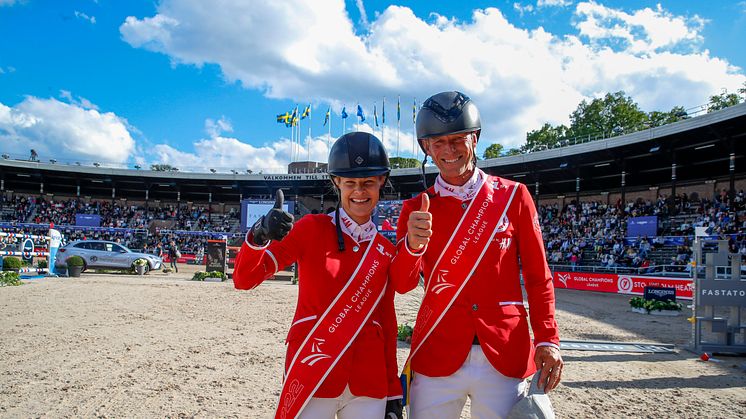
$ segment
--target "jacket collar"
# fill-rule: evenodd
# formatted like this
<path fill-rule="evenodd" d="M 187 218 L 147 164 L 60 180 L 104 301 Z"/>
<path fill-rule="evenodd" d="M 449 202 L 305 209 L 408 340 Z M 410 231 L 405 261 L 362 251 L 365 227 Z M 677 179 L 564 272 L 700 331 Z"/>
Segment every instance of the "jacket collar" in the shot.
<path fill-rule="evenodd" d="M 442 197 L 450 196 L 465 201 L 473 199 L 481 187 L 487 176 L 481 169 L 476 168 L 472 176 L 464 185 L 458 186 L 451 185 L 444 181 L 440 175 L 437 176 L 434 186 L 434 191 Z"/>
<path fill-rule="evenodd" d="M 361 225 L 360 225 L 347 215 L 344 209 L 340 207 L 339 209 L 340 213 L 340 219 L 342 231 L 351 237 L 355 241 L 359 243 L 372 240 L 377 233 L 377 227 L 372 221 L 372 219 Z M 333 224 L 335 224 L 336 217 L 335 216 L 335 212 L 328 214 L 331 218 Z"/>

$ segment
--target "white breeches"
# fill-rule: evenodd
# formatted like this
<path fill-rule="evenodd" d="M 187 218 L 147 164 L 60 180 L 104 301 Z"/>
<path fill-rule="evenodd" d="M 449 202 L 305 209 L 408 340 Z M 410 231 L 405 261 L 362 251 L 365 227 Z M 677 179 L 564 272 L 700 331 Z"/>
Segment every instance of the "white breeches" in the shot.
<path fill-rule="evenodd" d="M 368 397 L 364 397 L 354 396 L 347 387 L 341 395 L 335 398 L 312 398 L 300 414 L 299 419 L 334 419 L 335 417 L 339 419 L 380 419 L 384 417 L 386 405 L 386 399 L 376 399 Z"/>

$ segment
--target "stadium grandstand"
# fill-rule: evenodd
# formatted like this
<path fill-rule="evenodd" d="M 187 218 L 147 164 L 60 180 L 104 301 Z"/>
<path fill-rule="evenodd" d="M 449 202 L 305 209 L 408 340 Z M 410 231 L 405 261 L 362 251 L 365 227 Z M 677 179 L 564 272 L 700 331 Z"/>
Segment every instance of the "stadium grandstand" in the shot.
<path fill-rule="evenodd" d="M 484 171 L 525 183 L 532 192 L 540 213 L 548 259 L 557 269 L 605 272 L 686 276 L 691 264 L 691 243 L 696 227 L 702 227 L 709 236 L 730 240 L 732 251 L 746 255 L 746 196 L 746 103 L 625 135 L 567 143 L 550 149 L 477 162 Z M 68 240 L 91 238 L 117 240 L 134 250 L 149 250 L 174 238 L 185 256 L 201 262 L 206 240 L 218 236 L 239 241 L 245 228 L 247 203 L 269 200 L 277 189 L 283 189 L 297 216 L 327 211 L 337 203 L 321 164 L 305 164 L 313 170 L 298 174 L 297 165 L 286 173 L 204 173 L 113 168 L 15 159 L 5 155 L 0 161 L 0 225 L 5 231 L 37 233 L 53 223 Z M 383 230 L 395 229 L 401 201 L 423 190 L 423 174 L 419 168 L 393 169 L 377 217 Z M 639 217 L 655 217 L 654 231 L 629 229 Z M 424 178 L 431 185 L 436 174 L 435 168 L 427 165 Z"/>

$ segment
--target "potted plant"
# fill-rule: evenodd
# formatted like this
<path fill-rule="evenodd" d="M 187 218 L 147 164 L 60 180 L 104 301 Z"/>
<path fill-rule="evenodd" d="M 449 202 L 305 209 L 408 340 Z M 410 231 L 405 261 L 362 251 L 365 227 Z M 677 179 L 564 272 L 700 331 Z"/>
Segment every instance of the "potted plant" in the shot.
<path fill-rule="evenodd" d="M 642 297 L 632 297 L 629 303 L 632 308 L 632 311 L 637 313 L 657 315 L 668 316 L 678 316 L 682 308 L 682 304 L 669 300 L 664 301 L 654 300 L 646 300 Z"/>
<path fill-rule="evenodd" d="M 77 256 L 72 256 L 66 259 L 66 263 L 68 274 L 68 276 L 73 277 L 80 277 L 81 274 L 85 266 L 85 262 L 83 258 L 76 255 Z"/>
<path fill-rule="evenodd" d="M 3 259 L 3 271 L 12 271 L 18 273 L 22 265 L 21 261 L 19 258 L 15 257 L 6 257 L 4 258 Z"/>
<path fill-rule="evenodd" d="M 19 274 L 17 272 L 9 271 L 0 272 L 0 287 L 5 286 L 17 286 L 22 285 Z"/>
<path fill-rule="evenodd" d="M 147 271 L 149 267 L 147 260 L 146 260 L 142 258 L 138 258 L 140 259 L 136 259 L 133 263 L 133 265 L 135 272 L 139 275 L 144 275 Z"/>
<path fill-rule="evenodd" d="M 37 261 L 37 268 L 41 269 L 45 269 L 48 268 L 48 264 L 47 260 L 43 259 Z"/>

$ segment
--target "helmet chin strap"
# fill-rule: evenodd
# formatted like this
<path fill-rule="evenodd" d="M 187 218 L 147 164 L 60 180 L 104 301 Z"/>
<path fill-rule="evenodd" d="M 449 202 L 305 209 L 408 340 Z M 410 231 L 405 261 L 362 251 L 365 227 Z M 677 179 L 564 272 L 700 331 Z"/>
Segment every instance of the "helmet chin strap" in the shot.
<path fill-rule="evenodd" d="M 423 186 L 424 190 L 428 190 L 428 186 L 425 173 L 425 166 L 427 162 L 427 158 L 428 156 L 426 153 L 425 155 L 421 165 L 421 182 Z"/>
<path fill-rule="evenodd" d="M 343 235 L 341 227 L 340 214 L 341 199 L 342 199 L 339 189 L 337 189 L 339 199 L 337 203 L 335 214 L 336 234 L 337 234 L 338 248 L 340 252 L 344 251 L 345 247 Z"/>

